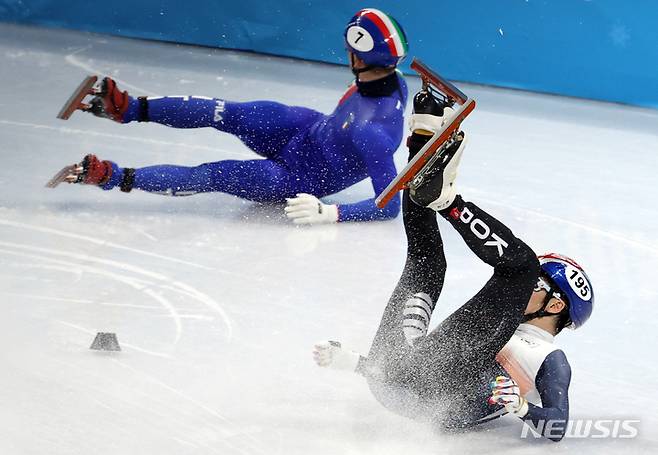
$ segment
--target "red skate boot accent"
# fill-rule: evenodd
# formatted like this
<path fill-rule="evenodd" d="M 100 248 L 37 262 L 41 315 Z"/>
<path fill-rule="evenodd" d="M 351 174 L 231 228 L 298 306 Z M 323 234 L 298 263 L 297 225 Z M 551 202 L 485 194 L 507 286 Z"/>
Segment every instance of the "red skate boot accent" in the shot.
<path fill-rule="evenodd" d="M 120 123 L 123 123 L 123 117 L 129 106 L 130 97 L 127 91 L 120 91 L 115 81 L 109 77 L 105 77 L 101 83 L 101 88 L 97 95 L 91 101 L 89 111 L 96 116 L 104 118 L 108 118 Z"/>
<path fill-rule="evenodd" d="M 98 76 L 87 76 L 69 98 L 56 117 L 67 121 L 76 110 L 81 110 L 85 112 L 89 112 L 99 117 L 111 119 L 120 123 L 123 123 L 123 117 L 128 108 L 131 99 L 127 91 L 120 91 L 116 83 L 113 79 L 106 77 L 98 84 Z M 88 96 L 93 96 L 92 100 L 84 100 Z"/>
<path fill-rule="evenodd" d="M 85 156 L 81 163 L 67 166 L 58 172 L 45 186 L 49 188 L 54 188 L 63 182 L 72 183 L 80 183 L 100 186 L 106 184 L 112 176 L 113 170 L 110 162 L 105 160 L 101 161 L 94 155 L 90 154 Z"/>
<path fill-rule="evenodd" d="M 108 182 L 112 174 L 113 170 L 110 162 L 106 160 L 102 161 L 98 159 L 95 155 L 89 154 L 83 159 L 82 163 L 83 171 L 81 175 L 82 177 L 82 183 L 94 185 L 103 185 Z"/>

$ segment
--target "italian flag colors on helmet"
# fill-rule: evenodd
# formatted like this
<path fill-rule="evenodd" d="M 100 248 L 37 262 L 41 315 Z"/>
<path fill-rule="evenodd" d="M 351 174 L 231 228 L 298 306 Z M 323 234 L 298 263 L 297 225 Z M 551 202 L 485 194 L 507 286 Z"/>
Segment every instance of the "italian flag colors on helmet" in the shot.
<path fill-rule="evenodd" d="M 396 57 L 401 57 L 406 55 L 407 49 L 407 44 L 403 34 L 396 21 L 386 14 L 378 10 L 372 9 L 363 9 L 358 12 L 356 16 L 364 16 L 373 22 L 377 27 L 385 38 L 385 40 L 388 45 L 392 55 Z"/>

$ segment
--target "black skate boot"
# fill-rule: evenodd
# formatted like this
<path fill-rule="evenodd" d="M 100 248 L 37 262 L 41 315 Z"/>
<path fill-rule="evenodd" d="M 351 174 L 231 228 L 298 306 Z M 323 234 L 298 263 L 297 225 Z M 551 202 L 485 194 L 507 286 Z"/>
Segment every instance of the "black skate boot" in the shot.
<path fill-rule="evenodd" d="M 416 133 L 429 136 L 433 135 L 437 128 L 441 126 L 441 123 L 436 121 L 436 117 L 443 118 L 445 114 L 445 108 L 449 106 L 445 100 L 437 98 L 433 93 L 428 90 L 421 90 L 414 96 L 413 105 L 413 114 L 410 127 L 411 127 L 412 133 Z"/>
<path fill-rule="evenodd" d="M 416 204 L 438 211 L 448 207 L 452 202 L 456 194 L 454 183 L 457 174 L 457 170 L 465 144 L 465 137 L 463 132 L 459 132 L 443 147 L 437 151 L 409 183 L 410 197 Z M 436 98 L 430 91 L 421 90 L 414 98 L 414 108 L 411 121 L 412 134 L 408 140 L 410 159 L 427 143 L 437 130 L 443 126 L 444 119 L 450 116 L 452 110 L 446 101 Z"/>
<path fill-rule="evenodd" d="M 423 89 L 414 96 L 412 118 L 411 117 L 410 128 L 413 134 L 407 139 L 407 144 L 410 153 L 409 162 L 416 154 L 429 140 L 433 136 L 436 129 L 441 126 L 448 105 L 446 101 L 436 97 L 428 90 Z"/>

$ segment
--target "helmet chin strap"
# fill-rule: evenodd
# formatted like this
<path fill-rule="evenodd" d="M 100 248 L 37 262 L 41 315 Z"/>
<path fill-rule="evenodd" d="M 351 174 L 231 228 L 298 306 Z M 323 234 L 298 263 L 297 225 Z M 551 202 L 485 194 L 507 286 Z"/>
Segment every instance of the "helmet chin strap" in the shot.
<path fill-rule="evenodd" d="M 374 66 L 368 65 L 362 68 L 355 68 L 355 66 L 356 62 L 354 53 L 350 53 L 351 65 L 351 70 L 354 75 L 357 79 L 358 82 L 359 76 L 360 74 L 364 72 L 369 71 L 375 68 Z"/>
<path fill-rule="evenodd" d="M 551 289 L 547 294 L 540 309 L 532 313 L 527 314 L 523 316 L 522 321 L 524 323 L 537 318 L 548 316 L 557 316 L 558 314 L 549 312 L 545 310 L 553 296 L 553 292 Z"/>

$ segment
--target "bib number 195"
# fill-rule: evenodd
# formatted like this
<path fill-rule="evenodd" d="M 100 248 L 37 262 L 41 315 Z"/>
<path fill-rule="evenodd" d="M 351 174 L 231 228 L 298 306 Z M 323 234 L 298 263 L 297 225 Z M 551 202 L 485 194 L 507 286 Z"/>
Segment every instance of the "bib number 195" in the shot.
<path fill-rule="evenodd" d="M 589 300 L 591 297 L 591 288 L 589 283 L 587 279 L 581 271 L 571 266 L 566 266 L 566 275 L 569 283 L 573 291 L 577 294 L 584 300 Z"/>

